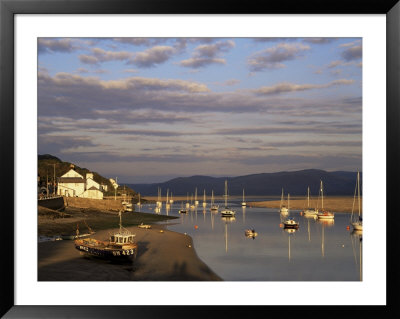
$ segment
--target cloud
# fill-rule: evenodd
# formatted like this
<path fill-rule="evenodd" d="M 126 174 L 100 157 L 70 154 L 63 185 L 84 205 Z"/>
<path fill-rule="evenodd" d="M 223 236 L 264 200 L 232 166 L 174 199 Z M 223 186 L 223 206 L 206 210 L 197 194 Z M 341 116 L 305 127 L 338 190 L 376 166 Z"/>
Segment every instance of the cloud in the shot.
<path fill-rule="evenodd" d="M 197 68 L 204 67 L 211 64 L 226 64 L 226 60 L 225 59 L 217 58 L 189 58 L 191 59 L 182 60 L 179 64 L 180 66 L 192 68 Z"/>
<path fill-rule="evenodd" d="M 361 134 L 361 129 L 360 125 L 356 124 L 327 123 L 323 122 L 319 122 L 318 124 L 312 125 L 302 125 L 298 124 L 297 126 L 291 125 L 272 126 L 264 127 L 238 128 L 224 129 L 218 130 L 214 132 L 215 134 L 226 135 L 237 135 L 241 136 L 246 135 L 253 135 L 284 134 L 302 133 L 303 134 L 313 133 L 322 134 Z"/>
<path fill-rule="evenodd" d="M 38 78 L 40 83 L 46 82 L 51 85 L 56 85 L 60 87 L 65 87 L 72 86 L 74 87 L 87 86 L 101 90 L 130 90 L 134 89 L 147 90 L 174 90 L 185 91 L 193 93 L 208 92 L 209 90 L 205 84 L 177 79 L 171 79 L 165 80 L 154 78 L 132 77 L 116 80 L 101 80 L 96 77 L 85 77 L 78 75 L 61 72 L 52 77 L 47 74 L 41 73 L 39 71 Z"/>
<path fill-rule="evenodd" d="M 145 68 L 149 68 L 165 62 L 169 59 L 176 53 L 176 49 L 172 47 L 168 46 L 155 46 L 144 51 L 136 53 L 134 57 L 127 63 L 134 64 L 139 67 Z"/>
<path fill-rule="evenodd" d="M 354 83 L 354 80 L 343 79 L 339 79 L 325 84 L 303 84 L 285 83 L 281 83 L 271 86 L 267 86 L 261 87 L 257 89 L 251 90 L 255 93 L 264 95 L 268 95 L 286 93 L 291 92 L 304 91 L 314 89 L 319 89 L 342 85 L 349 85 Z"/>
<path fill-rule="evenodd" d="M 62 39 L 54 38 L 38 38 L 38 52 L 41 53 L 68 52 L 66 53 L 72 52 L 82 47 L 78 44 L 81 41 L 68 38 L 60 38 Z"/>
<path fill-rule="evenodd" d="M 183 60 L 179 63 L 180 66 L 192 68 L 197 68 L 204 67 L 211 64 L 226 64 L 226 60 L 220 57 L 222 53 L 226 53 L 235 46 L 234 41 L 230 40 L 220 41 L 212 44 L 206 44 L 200 45 L 195 48 L 191 58 Z"/>
<path fill-rule="evenodd" d="M 355 60 L 358 59 L 362 58 L 362 47 L 361 45 L 357 45 L 357 46 L 350 47 L 344 50 L 341 54 L 342 57 L 347 61 Z"/>
<path fill-rule="evenodd" d="M 222 86 L 231 86 L 238 85 L 240 82 L 240 80 L 236 79 L 230 79 L 226 80 L 222 82 L 216 82 L 212 83 L 215 85 Z"/>
<path fill-rule="evenodd" d="M 325 44 L 330 43 L 338 39 L 339 38 L 323 37 L 310 37 L 308 38 L 304 38 L 303 41 L 304 42 L 315 44 Z"/>
<path fill-rule="evenodd" d="M 62 153 L 65 149 L 73 147 L 88 146 L 95 146 L 95 145 L 90 137 L 84 136 L 47 135 L 43 133 L 39 135 L 38 144 L 38 148 L 39 154 L 42 153 L 57 154 Z"/>
<path fill-rule="evenodd" d="M 99 64 L 100 62 L 115 61 L 113 60 L 122 61 L 127 60 L 132 57 L 132 53 L 131 52 L 123 51 L 118 52 L 112 51 L 107 51 L 100 48 L 92 48 L 91 50 L 92 54 L 91 55 L 87 55 L 85 54 L 79 55 L 79 58 L 82 63 L 91 64 Z"/>
<path fill-rule="evenodd" d="M 164 43 L 170 38 L 158 38 L 138 37 L 117 37 L 111 39 L 113 40 L 120 43 L 129 44 L 136 46 L 152 46 L 157 45 L 163 43 Z"/>
<path fill-rule="evenodd" d="M 250 70 L 254 72 L 264 71 L 266 69 L 274 69 L 283 68 L 287 66 L 281 62 L 293 60 L 298 58 L 303 55 L 303 52 L 310 50 L 310 46 L 299 43 L 279 43 L 277 45 L 255 53 L 248 58 L 247 63 Z"/>
<path fill-rule="evenodd" d="M 139 71 L 140 70 L 132 69 L 124 69 L 123 72 L 126 73 L 138 73 Z"/>

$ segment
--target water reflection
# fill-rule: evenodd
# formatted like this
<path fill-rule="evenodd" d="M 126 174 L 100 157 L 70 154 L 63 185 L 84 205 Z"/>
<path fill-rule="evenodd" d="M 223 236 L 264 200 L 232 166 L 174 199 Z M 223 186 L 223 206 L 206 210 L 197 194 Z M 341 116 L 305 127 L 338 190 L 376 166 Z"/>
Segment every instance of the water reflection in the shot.
<path fill-rule="evenodd" d="M 356 267 L 358 264 L 359 280 L 362 281 L 362 230 L 353 230 L 351 233 L 352 245 L 353 251 Z"/>
<path fill-rule="evenodd" d="M 291 257 L 291 238 L 296 231 L 298 229 L 292 228 L 284 228 L 284 230 L 287 234 L 288 232 L 288 259 L 290 263 Z"/>
<path fill-rule="evenodd" d="M 198 209 L 187 210 L 187 214 L 180 214 L 178 210 L 185 207 L 185 201 L 172 203 L 168 214 L 163 206 L 159 213 L 177 217 L 180 219 L 161 223 L 168 224 L 168 229 L 192 236 L 196 252 L 204 262 L 225 280 L 277 281 L 327 281 L 332 280 L 357 281 L 362 279 L 361 258 L 362 251 L 360 239 L 363 233 L 351 232 L 345 228 L 348 224 L 350 214 L 337 214 L 333 220 L 321 220 L 311 216 L 301 215 L 299 210 L 291 210 L 290 215 L 300 222 L 300 230 L 279 228 L 282 217 L 276 209 L 269 209 L 253 207 L 241 207 L 241 197 L 237 202 L 231 201 L 232 207 L 237 210 L 236 219 L 231 217 L 223 217 L 216 211 L 212 211 L 209 204 L 205 209 L 200 205 Z M 255 228 L 259 235 L 256 239 L 244 235 L 245 230 Z M 154 213 L 155 204 L 142 205 L 141 211 Z M 214 204 L 222 204 L 221 200 Z"/>
<path fill-rule="evenodd" d="M 221 219 L 225 224 L 225 251 L 228 252 L 228 224 L 229 224 L 235 221 L 237 219 L 233 216 L 223 216 L 225 217 L 221 217 Z"/>

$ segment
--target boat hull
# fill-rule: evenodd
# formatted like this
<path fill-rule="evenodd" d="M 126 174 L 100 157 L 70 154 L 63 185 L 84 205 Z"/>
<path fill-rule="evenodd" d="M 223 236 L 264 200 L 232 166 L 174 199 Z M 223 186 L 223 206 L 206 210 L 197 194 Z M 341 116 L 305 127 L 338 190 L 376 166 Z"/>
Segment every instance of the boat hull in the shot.
<path fill-rule="evenodd" d="M 358 222 L 354 222 L 353 224 L 352 222 L 352 225 L 355 231 L 356 230 L 363 230 L 363 226 L 362 223 Z"/>
<path fill-rule="evenodd" d="M 285 224 L 284 222 L 284 228 L 289 229 L 298 229 L 299 227 L 299 225 L 297 224 Z"/>
<path fill-rule="evenodd" d="M 318 217 L 318 219 L 326 220 L 330 220 L 334 219 L 334 215 L 317 215 Z"/>
<path fill-rule="evenodd" d="M 86 244 L 80 241 L 75 241 L 75 248 L 79 251 L 85 254 L 96 257 L 113 260 L 132 260 L 132 261 L 136 258 L 137 252 L 137 245 L 132 245 L 128 248 L 112 248 L 108 249 L 104 247 L 96 247 L 92 245 Z"/>

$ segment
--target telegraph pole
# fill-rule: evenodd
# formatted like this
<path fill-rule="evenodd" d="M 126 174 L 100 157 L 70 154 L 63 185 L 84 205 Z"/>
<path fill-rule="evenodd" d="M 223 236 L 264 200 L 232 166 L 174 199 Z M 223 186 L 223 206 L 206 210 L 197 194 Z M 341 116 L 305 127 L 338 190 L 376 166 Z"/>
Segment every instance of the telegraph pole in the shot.
<path fill-rule="evenodd" d="M 115 191 L 115 201 L 116 199 L 116 194 L 118 186 L 117 182 L 117 178 L 116 176 L 116 180 Z"/>
<path fill-rule="evenodd" d="M 56 181 L 55 172 L 55 164 L 53 164 L 54 172 L 53 188 L 53 196 L 55 196 L 55 179 Z"/>

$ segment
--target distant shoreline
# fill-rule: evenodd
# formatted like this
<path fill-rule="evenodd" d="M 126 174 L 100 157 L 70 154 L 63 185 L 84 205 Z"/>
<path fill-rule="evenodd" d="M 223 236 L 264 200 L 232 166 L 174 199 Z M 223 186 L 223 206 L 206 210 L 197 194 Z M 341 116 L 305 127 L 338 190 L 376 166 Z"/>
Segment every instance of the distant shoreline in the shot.
<path fill-rule="evenodd" d="M 335 213 L 351 213 L 353 209 L 354 196 L 330 196 L 324 199 L 324 210 L 331 211 Z M 281 204 L 280 200 L 275 200 L 273 201 L 265 201 L 251 202 L 247 202 L 247 205 L 253 207 L 279 208 Z M 307 198 L 301 198 L 297 197 L 293 199 L 291 198 L 289 202 L 289 208 L 294 209 L 298 209 L 303 210 L 307 208 Z M 310 208 L 317 208 L 321 209 L 321 202 L 317 203 L 317 199 L 311 200 L 310 198 Z M 358 203 L 357 200 L 354 204 L 354 212 L 358 214 Z M 286 197 L 283 204 L 286 206 L 288 205 Z M 361 213 L 362 211 L 362 198 L 361 200 Z"/>

